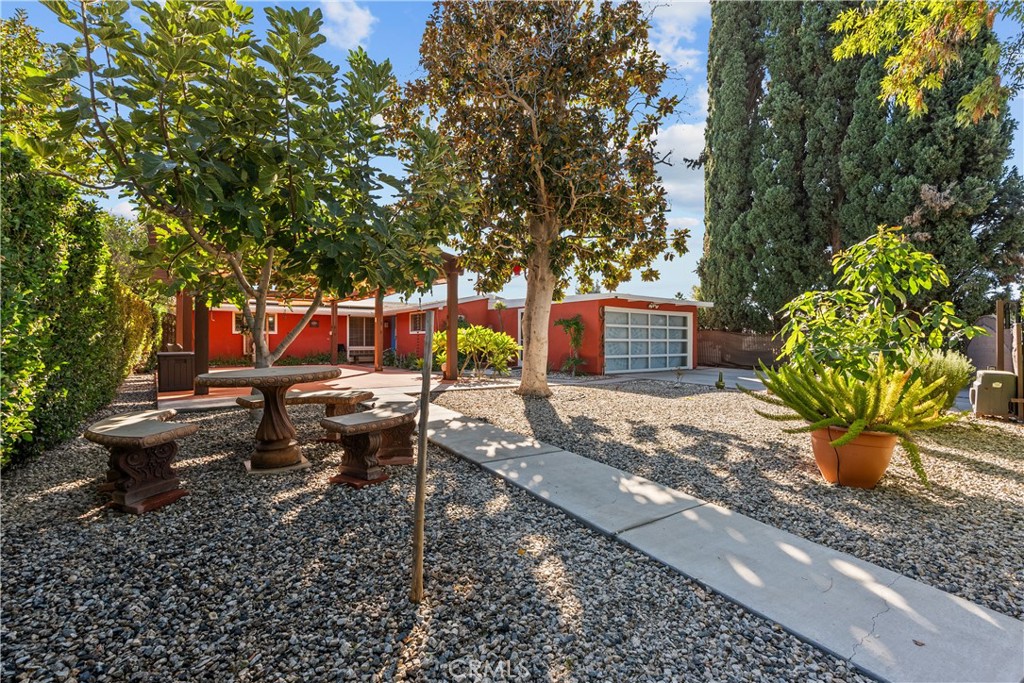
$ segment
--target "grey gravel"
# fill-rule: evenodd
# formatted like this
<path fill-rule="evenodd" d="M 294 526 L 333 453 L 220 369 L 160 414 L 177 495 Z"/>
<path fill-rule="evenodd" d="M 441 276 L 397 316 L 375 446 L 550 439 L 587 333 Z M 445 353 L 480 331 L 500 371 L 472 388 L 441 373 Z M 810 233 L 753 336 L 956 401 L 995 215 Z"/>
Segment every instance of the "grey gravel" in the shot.
<path fill-rule="evenodd" d="M 587 529 L 521 491 L 437 449 L 430 452 L 425 602 L 418 607 L 407 601 L 414 468 L 394 468 L 387 483 L 357 491 L 328 484 L 340 458 L 333 446 L 311 443 L 304 448 L 313 468 L 280 477 L 245 476 L 241 463 L 251 449 L 252 427 L 244 410 L 186 414 L 203 429 L 182 441 L 179 470 L 190 495 L 159 511 L 139 517 L 107 511 L 95 488 L 105 468 L 106 451 L 79 438 L 5 475 L 2 497 L 3 602 L 2 607 L 3 680 L 153 681 L 518 680 L 670 681 L 865 680 L 845 663 L 814 648 L 636 552 Z M 301 406 L 292 411 L 304 441 L 318 437 L 321 407 Z M 132 378 L 116 409 L 138 401 L 145 378 Z"/>
<path fill-rule="evenodd" d="M 938 431 L 920 434 L 925 466 L 934 487 L 929 491 L 919 483 L 898 447 L 887 474 L 873 491 L 831 486 L 822 479 L 814 463 L 808 436 L 783 434 L 778 424 L 757 416 L 753 409 L 766 407 L 741 393 L 687 384 L 644 380 L 584 387 L 554 386 L 551 399 L 525 399 L 505 390 L 448 393 L 436 400 L 439 404 L 666 485 L 939 588 L 1019 619 L 1024 617 L 1024 425 L 970 418 Z"/>

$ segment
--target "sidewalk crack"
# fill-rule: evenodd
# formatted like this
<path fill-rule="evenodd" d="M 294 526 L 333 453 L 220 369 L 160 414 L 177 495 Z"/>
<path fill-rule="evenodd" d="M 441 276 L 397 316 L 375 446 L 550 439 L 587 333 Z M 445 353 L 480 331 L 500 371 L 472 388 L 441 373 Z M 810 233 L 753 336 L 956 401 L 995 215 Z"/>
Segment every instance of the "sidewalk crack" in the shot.
<path fill-rule="evenodd" d="M 856 655 L 859 649 L 875 632 L 877 624 L 877 619 L 891 610 L 891 606 L 889 602 L 883 598 L 884 609 L 883 609 L 872 616 L 870 631 L 857 642 L 854 645 L 853 650 L 848 660 L 852 662 Z M 887 588 L 890 588 L 902 577 L 898 576 L 886 585 Z"/>

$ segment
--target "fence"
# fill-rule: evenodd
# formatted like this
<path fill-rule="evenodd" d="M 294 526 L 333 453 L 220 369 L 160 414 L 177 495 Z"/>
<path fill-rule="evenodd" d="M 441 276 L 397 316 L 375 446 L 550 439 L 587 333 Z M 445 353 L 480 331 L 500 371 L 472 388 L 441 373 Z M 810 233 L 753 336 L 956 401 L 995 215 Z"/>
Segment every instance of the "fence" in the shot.
<path fill-rule="evenodd" d="M 772 335 L 764 334 L 742 333 L 701 329 L 698 333 L 698 361 L 700 365 L 709 366 L 737 368 L 757 368 L 762 361 L 767 365 L 773 364 L 781 348 L 781 342 L 773 339 Z"/>

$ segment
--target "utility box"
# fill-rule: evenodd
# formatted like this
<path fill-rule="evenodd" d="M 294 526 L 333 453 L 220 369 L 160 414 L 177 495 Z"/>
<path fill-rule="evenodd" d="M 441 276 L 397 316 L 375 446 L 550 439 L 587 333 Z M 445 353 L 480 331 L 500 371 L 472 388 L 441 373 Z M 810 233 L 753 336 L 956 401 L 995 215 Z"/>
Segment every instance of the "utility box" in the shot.
<path fill-rule="evenodd" d="M 158 392 L 183 391 L 190 391 L 194 389 L 195 367 L 195 354 L 191 352 L 157 352 L 157 361 Z"/>
<path fill-rule="evenodd" d="M 1010 417 L 1012 409 L 1012 401 L 1016 395 L 1016 377 L 1014 373 L 1004 371 L 987 370 L 978 372 L 976 381 L 969 390 L 969 396 L 976 416 L 986 415 L 991 416 Z"/>

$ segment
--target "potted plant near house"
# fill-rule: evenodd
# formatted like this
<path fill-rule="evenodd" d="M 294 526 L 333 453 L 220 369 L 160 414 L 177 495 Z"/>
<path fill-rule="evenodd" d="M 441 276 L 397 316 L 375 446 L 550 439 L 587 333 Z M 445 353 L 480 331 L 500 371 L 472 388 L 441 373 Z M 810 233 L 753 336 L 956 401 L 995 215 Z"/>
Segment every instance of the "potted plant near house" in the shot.
<path fill-rule="evenodd" d="M 787 413 L 755 412 L 769 419 L 783 421 L 806 421 L 806 426 L 783 430 L 789 433 L 810 432 L 815 459 L 821 474 L 829 483 L 862 488 L 873 488 L 884 474 L 889 464 L 895 445 L 899 442 L 916 474 L 925 486 L 929 485 L 918 447 L 913 439 L 912 432 L 936 428 L 956 420 L 959 415 L 943 413 L 945 394 L 940 379 L 927 385 L 910 370 L 902 370 L 887 362 L 883 354 L 878 354 L 864 378 L 844 369 L 823 366 L 811 358 L 785 365 L 776 370 L 763 367 L 757 375 L 772 394 L 758 393 L 741 387 L 741 391 L 764 403 L 790 409 Z"/>

